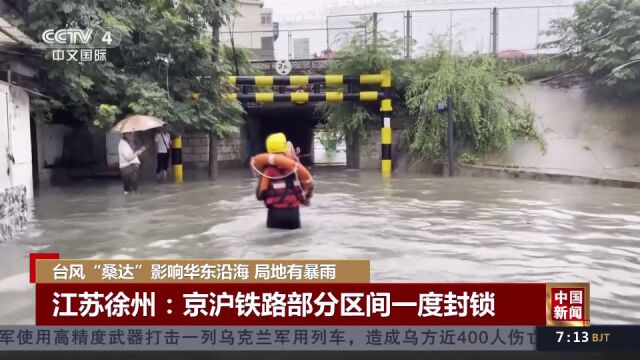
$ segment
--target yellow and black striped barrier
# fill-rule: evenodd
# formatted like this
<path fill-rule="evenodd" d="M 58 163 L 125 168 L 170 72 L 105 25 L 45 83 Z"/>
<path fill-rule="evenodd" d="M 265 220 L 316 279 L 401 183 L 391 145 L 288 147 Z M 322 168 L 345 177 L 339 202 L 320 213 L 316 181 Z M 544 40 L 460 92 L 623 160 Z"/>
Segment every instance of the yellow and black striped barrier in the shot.
<path fill-rule="evenodd" d="M 384 74 L 365 74 L 361 75 L 301 75 L 279 76 L 228 76 L 228 84 L 235 85 L 276 86 L 301 86 L 311 84 L 344 85 L 345 84 L 379 85 L 384 82 Z"/>
<path fill-rule="evenodd" d="M 392 168 L 392 141 L 391 118 L 392 107 L 391 100 L 391 74 L 389 70 L 376 74 L 348 75 L 301 75 L 279 76 L 229 76 L 228 81 L 230 85 L 277 86 L 299 86 L 320 84 L 333 85 L 358 84 L 363 85 L 379 85 L 383 91 L 363 91 L 351 93 L 335 92 L 311 93 L 302 91 L 287 93 L 230 93 L 224 95 L 227 99 L 244 103 L 262 103 L 291 102 L 301 104 L 312 102 L 333 102 L 356 101 L 362 102 L 381 101 L 381 171 L 384 177 L 390 175 Z"/>
<path fill-rule="evenodd" d="M 171 157 L 173 173 L 175 183 L 183 183 L 183 176 L 182 153 L 182 140 L 180 136 L 178 136 L 173 139 L 171 146 Z"/>
<path fill-rule="evenodd" d="M 391 76 L 390 71 L 383 71 L 382 74 L 384 78 L 381 84 L 383 91 L 383 98 L 381 101 L 381 108 L 380 108 L 382 120 L 381 125 L 381 171 L 384 177 L 391 174 L 392 164 L 392 150 L 391 146 L 392 142 L 391 117 L 392 108 L 391 101 Z"/>
<path fill-rule="evenodd" d="M 251 93 L 245 94 L 229 93 L 225 96 L 231 100 L 236 100 L 242 102 L 271 103 L 278 102 L 294 102 L 298 103 L 315 102 L 333 102 L 354 101 L 365 102 L 378 101 L 384 98 L 384 93 L 375 91 L 364 91 L 356 93 L 328 92 L 322 93 L 299 92 L 279 94 L 281 93 L 271 93 L 267 92 L 261 93 Z"/>

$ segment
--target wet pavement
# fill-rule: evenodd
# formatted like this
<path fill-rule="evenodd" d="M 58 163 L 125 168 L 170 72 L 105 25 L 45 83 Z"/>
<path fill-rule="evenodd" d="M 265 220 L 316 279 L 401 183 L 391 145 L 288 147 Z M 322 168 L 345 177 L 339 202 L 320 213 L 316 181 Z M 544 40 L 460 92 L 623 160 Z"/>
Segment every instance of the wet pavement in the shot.
<path fill-rule="evenodd" d="M 60 252 L 65 258 L 370 258 L 372 262 L 372 280 L 378 282 L 404 281 L 421 282 L 509 282 L 586 281 L 592 284 L 592 322 L 614 324 L 640 322 L 640 190 L 491 178 L 434 178 L 405 175 L 386 182 L 375 172 L 314 168 L 317 184 L 312 206 L 302 210 L 302 229 L 291 231 L 266 230 L 266 210 L 254 197 L 254 181 L 248 171 L 225 172 L 218 182 L 196 181 L 178 185 L 143 184 L 139 195 L 123 196 L 119 182 L 90 182 L 72 187 L 44 189 L 35 201 L 33 218 L 25 232 L 12 242 L 0 244 L 0 324 L 29 324 L 34 322 L 34 286 L 28 283 L 28 253 L 34 251 Z"/>

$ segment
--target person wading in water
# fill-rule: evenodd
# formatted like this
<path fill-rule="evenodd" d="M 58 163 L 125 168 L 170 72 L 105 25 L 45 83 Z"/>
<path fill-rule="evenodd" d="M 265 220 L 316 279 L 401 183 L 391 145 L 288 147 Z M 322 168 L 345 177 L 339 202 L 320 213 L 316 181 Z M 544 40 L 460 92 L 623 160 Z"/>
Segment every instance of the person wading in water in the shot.
<path fill-rule="evenodd" d="M 139 149 L 134 151 L 135 147 L 135 143 L 134 142 L 135 136 L 133 132 L 129 132 L 123 134 L 118 146 L 119 154 L 119 166 L 122 178 L 124 190 L 124 194 L 127 194 L 131 192 L 137 192 L 138 188 L 138 175 L 140 163 L 138 156 L 139 155 L 146 150 L 144 146 Z"/>
<path fill-rule="evenodd" d="M 267 228 L 290 229 L 296 229 L 301 227 L 299 206 L 308 202 L 295 171 L 281 169 L 273 165 L 266 165 L 262 170 L 258 182 L 256 193 L 257 199 L 263 201 L 268 209 L 267 222 Z M 266 141 L 266 147 L 269 154 L 280 155 L 291 154 L 288 150 L 288 144 L 284 133 L 277 133 L 269 136 Z"/>
<path fill-rule="evenodd" d="M 155 134 L 155 140 L 157 152 L 157 161 L 156 174 L 158 182 L 165 181 L 167 177 L 169 163 L 170 151 L 171 138 L 170 134 L 166 130 L 166 125 L 161 128 L 161 130 Z"/>

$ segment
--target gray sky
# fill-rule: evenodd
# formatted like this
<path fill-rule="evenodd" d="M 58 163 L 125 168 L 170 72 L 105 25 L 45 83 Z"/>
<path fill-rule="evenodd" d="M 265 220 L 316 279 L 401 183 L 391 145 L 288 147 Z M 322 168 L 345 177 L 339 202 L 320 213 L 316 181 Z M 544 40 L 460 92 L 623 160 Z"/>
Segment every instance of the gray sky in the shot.
<path fill-rule="evenodd" d="M 362 12 L 385 11 L 414 10 L 459 8 L 492 7 L 496 6 L 501 7 L 548 5 L 569 5 L 575 2 L 574 0 L 265 0 L 265 7 L 273 9 L 274 20 L 286 24 L 290 23 L 300 27 L 309 22 L 315 23 L 324 20 L 325 15 L 329 14 Z"/>
<path fill-rule="evenodd" d="M 338 49 L 346 27 L 352 27 L 358 17 L 329 17 L 330 32 L 325 30 L 327 15 L 369 13 L 376 12 L 396 12 L 379 16 L 379 30 L 390 33 L 395 31 L 401 38 L 405 30 L 403 10 L 438 10 L 483 8 L 481 10 L 416 12 L 412 14 L 412 37 L 416 43 L 412 51 L 419 55 L 431 47 L 432 35 L 448 37 L 451 49 L 461 48 L 463 53 L 477 51 L 484 53 L 490 50 L 490 12 L 488 8 L 501 7 L 499 25 L 499 50 L 517 50 L 529 53 L 536 52 L 537 44 L 548 40 L 537 34 L 547 28 L 550 20 L 571 15 L 573 11 L 572 7 L 533 9 L 506 9 L 510 7 L 535 6 L 564 6 L 573 4 L 575 0 L 325 0 L 265 0 L 265 7 L 273 9 L 273 21 L 280 22 L 281 35 L 275 43 L 276 58 L 289 58 L 295 49 L 290 40 L 306 38 L 309 40 L 309 55 L 320 52 L 328 47 Z"/>
<path fill-rule="evenodd" d="M 265 7 L 273 9 L 274 21 L 281 21 L 284 19 L 293 19 L 297 18 L 302 19 L 305 17 L 323 17 L 325 8 L 329 8 L 335 6 L 338 2 L 335 0 L 265 0 Z"/>

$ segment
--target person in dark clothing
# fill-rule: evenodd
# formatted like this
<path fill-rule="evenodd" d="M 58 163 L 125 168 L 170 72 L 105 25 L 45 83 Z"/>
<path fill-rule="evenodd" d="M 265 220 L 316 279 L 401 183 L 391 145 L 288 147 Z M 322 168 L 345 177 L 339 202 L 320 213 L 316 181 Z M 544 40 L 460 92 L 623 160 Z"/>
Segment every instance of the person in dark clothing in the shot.
<path fill-rule="evenodd" d="M 301 227 L 299 207 L 304 201 L 304 196 L 299 182 L 295 174 L 286 174 L 275 166 L 267 166 L 264 170 L 264 175 L 260 182 L 257 193 L 257 198 L 263 201 L 268 208 L 267 223 L 267 228 L 296 229 Z"/>

